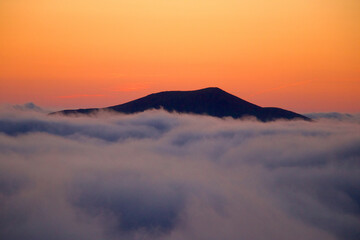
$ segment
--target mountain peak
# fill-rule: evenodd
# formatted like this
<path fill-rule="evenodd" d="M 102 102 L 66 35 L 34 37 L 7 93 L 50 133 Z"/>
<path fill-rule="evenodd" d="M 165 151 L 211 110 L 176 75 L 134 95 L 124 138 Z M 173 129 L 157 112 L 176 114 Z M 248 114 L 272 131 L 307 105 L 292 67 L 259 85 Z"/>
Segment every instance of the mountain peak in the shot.
<path fill-rule="evenodd" d="M 207 87 L 209 88 L 204 88 L 197 91 L 202 91 L 217 92 L 225 92 L 225 91 L 217 87 Z"/>
<path fill-rule="evenodd" d="M 217 117 L 226 117 L 241 118 L 247 116 L 255 117 L 261 121 L 270 121 L 278 119 L 294 119 L 311 120 L 308 118 L 296 113 L 278 108 L 263 108 L 239 98 L 217 87 L 209 87 L 207 88 L 190 91 L 168 91 L 150 94 L 150 95 L 122 104 L 100 109 L 88 109 L 66 110 L 57 113 L 68 115 L 75 114 L 89 114 L 98 112 L 100 110 L 108 110 L 121 113 L 129 114 L 141 112 L 153 109 L 162 109 L 171 112 L 206 115 Z"/>

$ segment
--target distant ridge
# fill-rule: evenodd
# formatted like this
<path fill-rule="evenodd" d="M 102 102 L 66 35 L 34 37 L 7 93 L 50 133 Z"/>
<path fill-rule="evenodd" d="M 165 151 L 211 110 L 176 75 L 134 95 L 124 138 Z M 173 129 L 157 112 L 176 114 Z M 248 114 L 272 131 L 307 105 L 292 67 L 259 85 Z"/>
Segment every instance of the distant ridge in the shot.
<path fill-rule="evenodd" d="M 267 107 L 261 107 L 241 99 L 216 87 L 212 87 L 191 91 L 168 91 L 156 93 L 122 104 L 103 108 L 93 108 L 85 109 L 67 110 L 51 113 L 52 114 L 75 115 L 87 115 L 96 113 L 101 110 L 111 111 L 128 114 L 136 113 L 154 109 L 163 109 L 170 112 L 207 115 L 221 118 L 224 117 L 232 117 L 236 119 L 248 116 L 255 117 L 259 120 L 264 122 L 277 120 L 278 119 L 286 119 L 290 120 L 294 119 L 298 119 L 310 121 L 311 119 L 300 114 L 279 108 Z"/>

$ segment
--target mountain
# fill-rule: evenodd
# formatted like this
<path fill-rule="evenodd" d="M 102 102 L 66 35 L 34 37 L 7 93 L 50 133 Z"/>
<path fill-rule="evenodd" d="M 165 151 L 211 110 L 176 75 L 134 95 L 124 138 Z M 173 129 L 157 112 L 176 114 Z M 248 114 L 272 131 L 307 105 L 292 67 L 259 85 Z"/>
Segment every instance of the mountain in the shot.
<path fill-rule="evenodd" d="M 226 117 L 241 118 L 247 116 L 255 117 L 261 121 L 272 121 L 278 119 L 290 119 L 312 120 L 309 118 L 301 115 L 284 109 L 269 107 L 264 108 L 243 100 L 216 87 L 212 87 L 193 91 L 168 91 L 156 93 L 122 104 L 104 108 L 95 108 L 71 110 L 65 110 L 51 114 L 73 115 L 84 114 L 86 115 L 96 113 L 101 110 L 108 110 L 128 114 L 141 112 L 152 109 L 163 109 L 167 111 L 172 112 L 207 115 L 221 118 Z"/>

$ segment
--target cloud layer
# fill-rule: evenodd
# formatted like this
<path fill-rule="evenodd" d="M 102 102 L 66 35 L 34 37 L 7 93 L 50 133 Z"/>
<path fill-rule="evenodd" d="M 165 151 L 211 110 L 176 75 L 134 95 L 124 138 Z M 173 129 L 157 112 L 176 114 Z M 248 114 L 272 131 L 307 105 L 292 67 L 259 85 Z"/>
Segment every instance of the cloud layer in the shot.
<path fill-rule="evenodd" d="M 66 118 L 26 113 L 3 113 L 0 117 L 0 239 L 175 239 L 356 239 L 360 238 L 360 121 L 342 121 L 318 120 L 314 122 L 292 121 L 280 121 L 269 123 L 262 123 L 251 120 L 216 119 L 212 117 L 171 114 L 160 111 L 151 111 L 133 115 L 106 115 L 93 118 Z"/>

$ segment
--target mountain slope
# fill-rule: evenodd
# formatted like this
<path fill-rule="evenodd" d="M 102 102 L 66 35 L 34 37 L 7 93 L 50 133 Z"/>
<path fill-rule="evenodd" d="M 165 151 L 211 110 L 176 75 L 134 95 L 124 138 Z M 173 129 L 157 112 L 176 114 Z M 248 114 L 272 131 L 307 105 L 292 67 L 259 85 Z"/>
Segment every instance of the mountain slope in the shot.
<path fill-rule="evenodd" d="M 55 114 L 63 114 L 67 115 L 78 114 L 90 114 L 98 112 L 100 110 L 109 110 L 117 112 L 129 114 L 134 113 L 141 112 L 152 109 L 163 109 L 170 112 L 186 113 L 207 115 L 217 117 L 228 117 L 239 118 L 247 116 L 252 116 L 262 121 L 270 121 L 278 119 L 294 119 L 311 120 L 308 118 L 296 113 L 278 108 L 264 108 L 248 102 L 226 92 L 218 88 L 207 88 L 193 91 L 169 91 L 151 94 L 142 98 L 122 104 L 104 108 L 79 109 L 75 110 L 66 110 L 54 113 Z"/>

